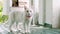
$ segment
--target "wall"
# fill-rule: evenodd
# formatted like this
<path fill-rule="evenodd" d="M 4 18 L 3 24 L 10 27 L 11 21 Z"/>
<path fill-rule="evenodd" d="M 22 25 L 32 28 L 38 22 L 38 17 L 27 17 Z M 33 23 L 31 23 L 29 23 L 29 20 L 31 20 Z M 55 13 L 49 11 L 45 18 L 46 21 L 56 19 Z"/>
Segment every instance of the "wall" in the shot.
<path fill-rule="evenodd" d="M 53 25 L 53 28 L 60 28 L 60 0 L 46 0 L 46 5 L 45 3 L 46 8 L 45 12 L 46 10 L 46 21 L 45 22 Z"/>
<path fill-rule="evenodd" d="M 10 6 L 10 1 L 6 0 L 4 0 L 3 7 L 3 15 L 5 15 L 9 14 Z"/>
<path fill-rule="evenodd" d="M 45 14 L 46 13 L 45 17 L 46 15 L 46 21 L 44 22 L 51 24 L 52 24 L 52 14 L 53 16 L 52 11 L 53 13 L 52 8 L 52 0 L 46 0 L 45 9 L 46 7 L 45 12 L 46 10 Z"/>
<path fill-rule="evenodd" d="M 44 24 L 45 23 L 52 24 L 53 23 L 52 20 L 52 0 L 34 0 L 34 2 L 35 12 L 39 13 L 39 17 L 38 17 L 35 19 L 37 22 L 37 18 L 39 20 L 39 24 Z"/>
<path fill-rule="evenodd" d="M 45 23 L 52 24 L 52 0 L 40 0 L 39 3 L 39 23 L 43 23 L 41 24 Z"/>
<path fill-rule="evenodd" d="M 56 28 L 60 28 L 60 0 L 53 0 L 53 27 Z"/>
<path fill-rule="evenodd" d="M 43 24 L 44 22 L 43 23 L 44 19 L 44 13 L 43 15 L 44 11 L 44 7 L 43 3 L 44 5 L 43 1 L 45 0 L 39 0 L 39 8 L 38 6 L 39 10 L 38 8 L 39 12 L 39 24 Z"/>

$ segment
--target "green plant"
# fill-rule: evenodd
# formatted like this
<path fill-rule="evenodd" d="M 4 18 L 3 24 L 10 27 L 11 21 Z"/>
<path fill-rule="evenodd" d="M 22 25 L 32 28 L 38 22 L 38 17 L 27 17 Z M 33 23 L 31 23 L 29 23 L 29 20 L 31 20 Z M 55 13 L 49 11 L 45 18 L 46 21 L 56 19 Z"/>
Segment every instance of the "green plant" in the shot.
<path fill-rule="evenodd" d="M 2 12 L 3 8 L 2 9 L 1 7 L 0 12 Z"/>
<path fill-rule="evenodd" d="M 4 15 L 0 17 L 0 23 L 3 23 L 8 20 L 8 15 Z"/>
<path fill-rule="evenodd" d="M 4 7 L 0 6 L 0 24 L 3 23 L 8 20 L 8 15 L 2 15 L 2 12 L 3 8 Z"/>

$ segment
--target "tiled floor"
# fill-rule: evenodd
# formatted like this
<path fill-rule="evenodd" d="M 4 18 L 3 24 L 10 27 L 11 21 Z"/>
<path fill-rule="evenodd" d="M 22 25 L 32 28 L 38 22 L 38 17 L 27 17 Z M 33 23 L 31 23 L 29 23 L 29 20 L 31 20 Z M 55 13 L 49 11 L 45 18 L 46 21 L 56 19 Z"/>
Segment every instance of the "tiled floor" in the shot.
<path fill-rule="evenodd" d="M 60 29 L 56 29 L 44 28 L 37 27 L 35 28 L 31 28 L 31 33 L 30 34 L 60 34 Z M 17 34 L 17 33 L 22 34 L 24 33 L 20 33 L 19 30 L 18 32 L 13 32 L 15 33 L 12 32 L 4 31 L 1 33 L 0 34 Z M 30 33 L 26 33 L 28 34 Z"/>
<path fill-rule="evenodd" d="M 33 29 L 31 30 L 31 34 L 60 34 L 60 29 L 50 29 L 40 28 L 42 29 L 39 28 L 37 29 Z"/>

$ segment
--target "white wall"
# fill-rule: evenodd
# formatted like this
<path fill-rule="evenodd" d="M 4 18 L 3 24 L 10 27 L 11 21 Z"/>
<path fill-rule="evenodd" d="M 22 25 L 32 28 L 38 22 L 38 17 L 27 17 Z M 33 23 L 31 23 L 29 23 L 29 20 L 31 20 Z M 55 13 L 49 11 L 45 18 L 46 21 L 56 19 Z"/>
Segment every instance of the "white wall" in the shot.
<path fill-rule="evenodd" d="M 53 13 L 52 8 L 52 0 L 34 0 L 35 2 L 34 7 L 35 5 L 35 12 L 38 12 L 39 14 L 39 24 L 48 23 L 48 24 L 52 24 L 53 23 L 52 20 L 52 11 Z M 36 19 L 35 18 L 35 20 L 36 20 Z"/>
<path fill-rule="evenodd" d="M 46 0 L 46 5 L 45 3 L 46 8 L 45 6 L 46 10 L 45 9 L 46 13 L 46 21 L 44 22 L 51 24 L 52 24 L 52 14 L 53 16 L 52 11 L 52 0 Z"/>
<path fill-rule="evenodd" d="M 52 0 L 39 0 L 39 23 L 41 24 L 45 23 L 52 24 Z"/>
<path fill-rule="evenodd" d="M 7 15 L 9 13 L 10 7 L 9 9 L 10 5 L 10 1 L 6 0 L 4 0 L 3 5 L 3 15 Z"/>
<path fill-rule="evenodd" d="M 38 8 L 39 12 L 39 24 L 43 24 L 44 18 L 44 14 L 43 16 L 44 10 L 44 9 L 43 5 L 44 7 L 43 2 L 45 0 L 39 0 L 39 8 L 38 6 L 39 10 Z"/>
<path fill-rule="evenodd" d="M 46 23 L 52 24 L 53 26 L 53 28 L 60 28 L 60 0 L 46 0 Z"/>
<path fill-rule="evenodd" d="M 60 11 L 60 0 L 53 0 L 53 27 L 56 28 L 60 28 L 59 25 L 60 27 L 60 13 L 59 15 Z"/>

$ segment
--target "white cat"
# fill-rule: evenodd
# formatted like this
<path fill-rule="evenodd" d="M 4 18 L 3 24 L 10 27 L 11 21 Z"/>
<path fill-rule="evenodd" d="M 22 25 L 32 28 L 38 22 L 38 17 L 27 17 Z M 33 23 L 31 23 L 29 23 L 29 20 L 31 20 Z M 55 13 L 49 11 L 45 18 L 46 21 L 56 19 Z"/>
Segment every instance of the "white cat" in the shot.
<path fill-rule="evenodd" d="M 4 30 L 4 32 L 7 32 L 8 33 L 10 31 L 11 32 L 11 31 L 13 32 L 17 30 L 19 31 L 18 26 L 19 26 L 20 30 L 22 31 L 22 33 L 30 33 L 30 26 L 31 26 L 32 18 L 33 18 L 33 10 L 29 8 L 26 7 L 24 7 L 25 11 L 23 12 L 22 11 L 14 11 L 9 14 L 9 18 L 7 23 L 5 23 L 4 29 L 2 29 L 3 27 L 1 29 Z M 5 28 L 5 25 L 8 29 Z M 19 25 L 19 23 L 22 23 Z M 6 29 L 7 31 L 5 31 Z M 5 33 L 2 33 L 5 34 Z M 16 24 L 14 25 L 14 24 Z M 17 28 L 15 29 L 15 28 Z M 12 30 L 12 29 L 14 29 Z M 13 30 L 15 30 L 13 31 Z M 16 34 L 16 32 L 15 33 Z M 17 33 L 17 34 L 19 34 Z M 21 25 L 22 24 L 22 25 Z M 13 27 L 12 27 L 13 26 Z"/>
<path fill-rule="evenodd" d="M 33 14 L 33 10 L 29 8 L 25 7 L 24 6 L 25 11 L 24 12 L 20 11 L 14 11 L 10 13 L 8 22 L 10 31 L 12 31 L 11 27 L 14 25 L 13 30 L 15 27 L 15 30 L 19 30 L 18 27 L 19 23 L 22 23 L 23 27 L 22 28 L 20 27 L 22 31 L 22 29 L 26 32 L 30 32 L 31 20 L 32 22 Z M 16 24 L 16 25 L 13 24 L 17 23 Z"/>
<path fill-rule="evenodd" d="M 33 10 L 30 8 L 24 7 L 25 9 L 25 17 L 23 25 L 24 23 L 24 29 L 26 33 L 31 31 L 30 30 L 30 29 L 33 16 Z"/>

